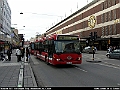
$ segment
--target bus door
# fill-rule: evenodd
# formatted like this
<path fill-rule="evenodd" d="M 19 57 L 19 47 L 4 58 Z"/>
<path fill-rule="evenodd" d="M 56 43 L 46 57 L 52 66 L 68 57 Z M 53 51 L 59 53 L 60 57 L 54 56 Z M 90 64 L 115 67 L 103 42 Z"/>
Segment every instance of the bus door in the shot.
<path fill-rule="evenodd" d="M 48 50 L 48 62 L 52 62 L 54 50 L 54 41 L 52 40 L 49 41 Z"/>

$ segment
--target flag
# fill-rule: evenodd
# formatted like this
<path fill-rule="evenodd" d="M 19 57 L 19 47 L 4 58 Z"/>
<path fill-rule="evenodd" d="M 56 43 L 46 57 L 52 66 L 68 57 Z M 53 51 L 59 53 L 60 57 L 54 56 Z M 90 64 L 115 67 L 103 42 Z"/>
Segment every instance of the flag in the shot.
<path fill-rule="evenodd" d="M 14 37 L 14 33 L 13 34 L 12 32 L 11 37 Z"/>

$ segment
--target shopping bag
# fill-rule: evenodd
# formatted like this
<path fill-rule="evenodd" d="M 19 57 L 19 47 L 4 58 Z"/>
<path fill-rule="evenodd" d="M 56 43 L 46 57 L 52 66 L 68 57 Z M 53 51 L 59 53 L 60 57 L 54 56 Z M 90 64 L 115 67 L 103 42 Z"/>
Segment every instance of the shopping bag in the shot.
<path fill-rule="evenodd" d="M 30 59 L 30 55 L 28 55 L 28 59 Z"/>
<path fill-rule="evenodd" d="M 5 58 L 6 62 L 8 60 L 8 56 L 6 56 Z"/>

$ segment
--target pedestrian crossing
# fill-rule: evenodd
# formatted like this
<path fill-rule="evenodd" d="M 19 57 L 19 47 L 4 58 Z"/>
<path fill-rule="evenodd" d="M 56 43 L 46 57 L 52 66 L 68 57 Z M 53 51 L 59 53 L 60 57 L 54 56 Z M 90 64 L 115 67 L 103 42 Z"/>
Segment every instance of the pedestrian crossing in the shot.
<path fill-rule="evenodd" d="M 19 65 L 20 67 L 21 63 L 1 63 L 0 61 L 0 66 L 14 66 Z"/>
<path fill-rule="evenodd" d="M 94 59 L 99 60 L 107 59 L 106 55 L 104 55 L 94 54 Z M 82 54 L 84 59 L 85 58 L 93 59 L 93 54 L 87 54 L 86 53 Z"/>

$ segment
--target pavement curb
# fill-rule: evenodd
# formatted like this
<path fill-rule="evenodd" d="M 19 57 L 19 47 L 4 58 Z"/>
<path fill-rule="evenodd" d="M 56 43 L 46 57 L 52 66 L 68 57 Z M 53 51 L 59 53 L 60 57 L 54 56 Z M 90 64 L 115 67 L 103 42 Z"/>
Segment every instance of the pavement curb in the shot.
<path fill-rule="evenodd" d="M 96 60 L 92 61 L 94 60 L 86 60 L 86 62 L 97 63 L 101 62 L 103 61 L 98 61 Z"/>
<path fill-rule="evenodd" d="M 23 80 L 24 76 L 23 73 L 24 75 L 24 62 L 21 62 L 20 70 L 19 73 L 18 86 L 19 87 L 23 87 L 24 82 L 24 78 Z"/>
<path fill-rule="evenodd" d="M 30 64 L 28 64 L 30 68 L 31 74 L 33 81 L 34 87 L 38 87 L 37 84 L 37 82 L 36 82 L 34 74 L 32 68 Z"/>

